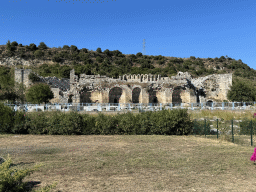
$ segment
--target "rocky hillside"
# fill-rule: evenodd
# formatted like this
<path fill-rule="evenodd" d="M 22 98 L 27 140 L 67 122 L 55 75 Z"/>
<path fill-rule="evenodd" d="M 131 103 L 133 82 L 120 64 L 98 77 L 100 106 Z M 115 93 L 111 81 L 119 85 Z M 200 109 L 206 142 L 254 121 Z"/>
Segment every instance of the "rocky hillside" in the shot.
<path fill-rule="evenodd" d="M 240 60 L 236 60 L 226 56 L 222 56 L 219 58 L 197 58 L 193 56 L 189 58 L 165 57 L 160 55 L 158 56 L 152 56 L 144 55 L 141 53 L 126 55 L 118 50 L 111 51 L 107 49 L 103 52 L 100 47 L 95 51 L 90 51 L 85 48 L 79 50 L 75 45 L 59 47 L 57 48 L 48 48 L 42 41 L 38 47 L 33 43 L 25 46 L 14 41 L 15 42 L 9 42 L 5 45 L 0 45 L 0 65 L 10 68 L 16 67 L 21 68 L 23 67 L 32 69 L 42 76 L 55 76 L 61 78 L 69 78 L 69 71 L 74 68 L 77 76 L 84 72 L 86 75 L 95 74 L 106 75 L 110 77 L 118 78 L 119 75 L 128 74 L 161 74 L 162 77 L 176 75 L 178 71 L 189 72 L 193 78 L 213 74 L 233 73 L 234 76 L 249 79 L 253 81 L 256 75 L 256 71 L 245 64 Z"/>

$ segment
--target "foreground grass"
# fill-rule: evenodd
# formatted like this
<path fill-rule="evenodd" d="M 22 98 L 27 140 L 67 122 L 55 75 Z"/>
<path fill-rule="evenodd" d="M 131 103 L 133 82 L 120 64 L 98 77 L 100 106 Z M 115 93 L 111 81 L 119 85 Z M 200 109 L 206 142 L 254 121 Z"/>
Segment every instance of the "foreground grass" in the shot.
<path fill-rule="evenodd" d="M 46 166 L 40 167 L 38 171 L 25 178 L 24 181 L 32 181 L 39 184 L 35 189 L 43 187 L 54 181 L 58 181 L 58 184 L 53 191 L 142 191 L 249 191 L 255 191 L 255 164 L 249 160 L 255 148 L 248 146 L 243 146 L 219 140 L 209 139 L 197 136 L 177 136 L 137 135 L 87 136 L 35 135 L 14 135 L 6 134 L 0 136 L 1 141 L 0 146 L 0 152 L 6 159 L 8 151 L 13 161 L 13 163 L 22 168 L 28 168 L 37 163 L 42 163 Z"/>

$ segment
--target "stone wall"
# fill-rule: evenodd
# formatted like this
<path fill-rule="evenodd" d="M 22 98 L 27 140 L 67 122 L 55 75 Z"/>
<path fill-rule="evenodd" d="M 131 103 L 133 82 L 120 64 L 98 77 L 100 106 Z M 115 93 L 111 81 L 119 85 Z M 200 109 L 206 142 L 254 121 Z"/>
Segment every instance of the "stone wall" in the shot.
<path fill-rule="evenodd" d="M 50 102 L 63 102 L 67 103 L 68 99 L 72 97 L 72 102 L 77 103 L 138 103 L 190 103 L 205 102 L 209 100 L 214 101 L 220 101 L 227 100 L 227 93 L 232 83 L 232 74 L 216 74 L 194 79 L 187 73 L 179 72 L 176 76 L 160 78 L 162 77 L 159 75 L 127 75 L 119 76 L 119 79 L 115 79 L 99 75 L 89 75 L 81 74 L 79 78 L 75 73 L 74 69 L 70 71 L 70 88 L 66 91 L 62 91 L 55 87 L 50 87 L 54 94 L 54 98 Z M 28 78 L 29 73 L 33 72 L 29 69 L 22 72 L 22 69 L 15 69 L 15 81 L 19 83 L 23 81 L 26 87 L 30 87 L 32 83 Z"/>

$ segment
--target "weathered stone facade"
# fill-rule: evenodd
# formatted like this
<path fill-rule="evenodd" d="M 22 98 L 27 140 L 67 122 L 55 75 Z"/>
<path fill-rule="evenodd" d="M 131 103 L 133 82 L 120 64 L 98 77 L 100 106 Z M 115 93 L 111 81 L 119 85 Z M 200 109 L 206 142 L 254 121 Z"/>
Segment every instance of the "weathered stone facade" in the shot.
<path fill-rule="evenodd" d="M 50 83 L 49 79 L 39 76 L 42 82 L 49 84 L 54 94 L 54 98 L 49 102 L 56 103 L 66 103 L 70 102 L 79 103 L 164 103 L 172 103 L 174 104 L 185 103 L 185 104 L 228 100 L 227 97 L 227 93 L 232 83 L 232 74 L 215 74 L 203 77 L 193 79 L 190 74 L 181 72 L 171 78 L 148 74 L 144 75 L 127 75 L 119 76 L 119 79 L 110 78 L 105 76 L 95 75 L 89 75 L 81 74 L 79 78 L 75 73 L 74 69 L 70 71 L 69 88 L 61 87 L 59 79 L 55 78 L 54 83 Z M 19 82 L 23 81 L 27 88 L 32 84 L 28 78 L 29 73 L 33 71 L 29 70 L 31 69 L 25 70 L 22 74 L 21 69 L 15 69 L 15 81 Z"/>

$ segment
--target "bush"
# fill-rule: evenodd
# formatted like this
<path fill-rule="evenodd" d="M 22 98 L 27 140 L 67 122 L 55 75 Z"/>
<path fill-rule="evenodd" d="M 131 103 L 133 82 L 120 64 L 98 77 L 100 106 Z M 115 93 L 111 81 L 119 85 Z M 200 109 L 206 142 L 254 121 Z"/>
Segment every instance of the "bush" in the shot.
<path fill-rule="evenodd" d="M 14 123 L 13 127 L 11 131 L 14 134 L 29 134 L 28 130 L 29 126 L 26 122 L 27 122 L 28 117 L 24 114 L 26 113 L 21 111 L 16 111 L 14 115 Z"/>
<path fill-rule="evenodd" d="M 194 126 L 193 129 L 193 134 L 198 135 L 204 135 L 206 133 L 208 136 L 210 133 L 210 123 L 206 121 L 206 123 L 205 125 L 205 121 L 194 121 L 193 126 Z"/>
<path fill-rule="evenodd" d="M 116 117 L 109 117 L 104 115 L 100 113 L 95 119 L 95 126 L 93 130 L 92 131 L 93 134 L 120 134 L 116 132 L 116 128 L 118 123 L 118 119 L 117 121 Z"/>
<path fill-rule="evenodd" d="M 45 113 L 34 113 L 31 117 L 27 119 L 28 126 L 28 130 L 29 134 L 40 134 L 44 133 L 45 126 L 46 128 L 47 126 L 47 121 L 48 121 L 45 115 Z"/>
<path fill-rule="evenodd" d="M 32 73 L 29 74 L 29 79 L 34 83 L 40 81 L 40 79 L 36 74 Z"/>
<path fill-rule="evenodd" d="M 25 170 L 19 169 L 11 169 L 11 165 L 12 167 L 13 165 L 11 162 L 11 160 L 8 154 L 8 159 L 6 160 L 4 159 L 5 162 L 1 164 L 0 165 L 0 192 L 24 192 L 29 191 L 31 190 L 26 187 L 28 186 L 29 182 L 27 182 L 23 183 L 22 180 L 28 175 L 29 175 L 39 168 L 39 167 L 43 165 L 36 165 L 34 168 L 30 169 L 23 169 Z M 52 189 L 56 187 L 57 183 L 53 183 L 51 186 L 47 186 L 41 189 L 37 190 L 32 190 L 35 192 L 49 192 L 51 188 Z"/>
<path fill-rule="evenodd" d="M 243 135 L 251 135 L 251 120 L 245 118 L 241 121 L 243 122 L 238 123 L 240 124 L 240 133 L 238 134 Z M 253 132 L 252 134 L 256 133 L 255 132 L 256 121 L 254 118 L 252 121 Z"/>
<path fill-rule="evenodd" d="M 10 132 L 13 126 L 14 114 L 13 110 L 10 107 L 6 106 L 2 103 L 0 103 L 0 133 Z"/>
<path fill-rule="evenodd" d="M 137 131 L 139 127 L 137 123 L 138 122 L 137 120 L 138 118 L 134 116 L 131 112 L 129 112 L 125 114 L 118 114 L 116 117 L 116 119 L 120 120 L 117 123 L 117 130 L 118 134 L 126 134 L 131 135 L 136 134 L 136 129 Z"/>
<path fill-rule="evenodd" d="M 52 118 L 48 120 L 48 122 L 46 126 L 44 128 L 42 132 L 43 134 L 47 133 L 53 135 L 51 134 L 64 135 L 80 135 L 83 133 L 82 131 L 84 127 L 84 123 L 83 118 L 81 115 L 76 112 L 71 112 L 68 114 L 67 114 L 60 112 L 55 112 L 52 116 Z"/>

